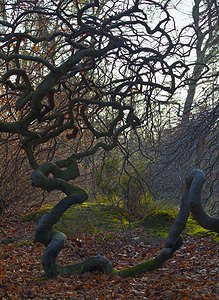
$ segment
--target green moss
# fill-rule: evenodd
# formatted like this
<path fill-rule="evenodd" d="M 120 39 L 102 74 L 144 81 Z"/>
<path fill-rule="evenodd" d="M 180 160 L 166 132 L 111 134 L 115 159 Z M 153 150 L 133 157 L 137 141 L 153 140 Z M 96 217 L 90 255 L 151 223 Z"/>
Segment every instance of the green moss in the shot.
<path fill-rule="evenodd" d="M 162 210 L 157 210 L 147 215 L 139 224 L 145 228 L 145 234 L 149 236 L 154 236 L 166 239 L 168 235 L 169 231 L 175 220 L 176 214 L 177 216 L 177 212 L 174 208 L 173 210 L 169 209 L 166 209 Z M 214 233 L 202 227 L 190 216 L 187 222 L 185 229 L 183 233 L 184 236 L 189 235 L 193 236 L 198 235 L 212 235 L 213 239 L 217 242 L 218 239 L 219 241 L 218 235 L 216 238 L 215 233 Z"/>
<path fill-rule="evenodd" d="M 148 225 L 148 224 L 152 226 L 160 226 L 158 227 L 168 226 L 174 221 L 176 214 L 174 211 L 158 210 L 155 211 L 149 214 L 145 217 L 143 221 L 143 225 Z"/>
<path fill-rule="evenodd" d="M 32 246 L 35 244 L 31 241 L 26 241 L 28 240 L 20 242 L 19 241 L 16 245 L 19 247 L 28 246 Z"/>
<path fill-rule="evenodd" d="M 55 226 L 58 230 L 63 231 L 66 235 L 70 236 L 74 233 L 96 233 L 106 231 L 117 230 L 121 228 L 121 226 L 126 226 L 128 223 L 127 219 L 122 215 L 121 210 L 108 205 L 87 203 L 82 205 L 77 205 L 67 210 L 63 215 L 59 222 Z"/>
<path fill-rule="evenodd" d="M 77 234 L 90 233 L 90 234 L 102 232 L 107 232 L 130 228 L 127 217 L 123 209 L 112 205 L 101 203 L 91 203 L 87 202 L 80 205 L 73 206 L 66 211 L 55 226 L 56 230 L 63 232 L 68 236 L 71 236 Z M 145 230 L 145 236 L 154 237 L 159 237 L 163 239 L 167 238 L 170 229 L 173 224 L 178 211 L 174 208 L 166 208 L 164 209 L 157 209 L 145 216 L 143 220 L 136 222 L 132 222 L 131 226 L 134 228 L 143 226 Z M 193 235 L 214 234 L 203 228 L 191 217 L 189 217 L 184 234 L 185 235 Z M 22 217 L 23 221 L 39 220 L 40 217 L 51 209 L 52 205 L 43 205 L 40 210 L 33 212 Z M 219 240 L 218 236 L 214 238 L 217 242 Z"/>
<path fill-rule="evenodd" d="M 219 234 L 217 233 L 216 235 L 215 232 L 212 236 L 214 241 L 217 243 L 219 243 Z"/>
<path fill-rule="evenodd" d="M 206 235 L 211 236 L 213 240 L 217 243 L 219 243 L 219 234 L 216 233 L 212 231 L 210 231 L 202 227 L 194 220 L 192 216 L 190 216 L 187 222 L 186 227 L 184 234 L 184 235 L 188 235 L 195 236 L 195 235 L 200 236 Z"/>
<path fill-rule="evenodd" d="M 168 211 L 171 215 L 171 213 L 175 213 L 176 214 L 179 210 L 179 203 L 173 202 L 166 198 L 164 198 L 160 199 L 161 200 L 155 202 L 154 204 L 157 211 Z"/>
<path fill-rule="evenodd" d="M 150 259 L 152 260 L 146 261 L 144 262 L 128 268 L 121 270 L 113 270 L 112 275 L 117 275 L 123 277 L 137 276 L 138 275 L 145 272 L 149 272 L 157 268 L 157 263 L 155 259 Z"/>
<path fill-rule="evenodd" d="M 26 222 L 33 221 L 37 221 L 47 212 L 52 208 L 52 205 L 43 205 L 39 210 L 31 212 L 32 213 L 25 214 L 25 215 L 21 217 L 21 221 Z"/>
<path fill-rule="evenodd" d="M 37 278 L 36 277 L 36 282 L 43 282 L 48 280 L 52 278 L 51 277 L 46 275 L 42 276 L 41 276 Z"/>
<path fill-rule="evenodd" d="M 209 230 L 205 229 L 202 227 L 190 216 L 187 222 L 185 232 L 186 235 L 202 235 L 206 233 L 209 233 Z"/>
<path fill-rule="evenodd" d="M 150 236 L 157 236 L 165 239 L 166 238 L 171 227 L 174 222 L 176 215 L 177 214 L 175 210 L 169 210 L 171 209 L 167 210 L 156 210 L 153 212 L 147 215 L 140 223 L 145 229 L 147 235 Z"/>
<path fill-rule="evenodd" d="M 112 231 L 120 229 L 128 226 L 128 222 L 122 209 L 109 205 L 98 203 L 100 204 L 86 202 L 88 203 L 73 206 L 68 209 L 62 216 L 55 226 L 56 230 L 64 232 L 68 236 L 75 234 L 92 233 L 96 233 L 108 231 Z M 48 206 L 42 206 L 40 210 L 33 212 L 22 217 L 22 221 L 35 221 L 39 220 L 42 215 L 49 211 L 53 207 L 46 205 Z"/>

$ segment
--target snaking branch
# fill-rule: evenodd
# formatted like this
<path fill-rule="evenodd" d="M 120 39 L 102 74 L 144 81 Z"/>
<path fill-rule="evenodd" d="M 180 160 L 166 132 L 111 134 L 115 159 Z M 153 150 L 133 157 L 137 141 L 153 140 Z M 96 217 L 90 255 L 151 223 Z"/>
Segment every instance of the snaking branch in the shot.
<path fill-rule="evenodd" d="M 51 191 L 56 189 L 60 190 L 66 194 L 66 197 L 61 200 L 58 204 L 53 207 L 51 211 L 45 214 L 39 221 L 36 228 L 35 237 L 35 242 L 39 242 L 45 245 L 45 250 L 41 260 L 46 276 L 53 277 L 60 273 L 65 274 L 79 274 L 97 269 L 98 269 L 106 273 L 112 273 L 112 266 L 110 261 L 106 257 L 98 256 L 90 257 L 83 262 L 67 266 L 59 266 L 56 261 L 58 255 L 65 245 L 66 237 L 64 233 L 55 230 L 54 226 L 66 210 L 73 205 L 82 203 L 87 200 L 88 196 L 85 190 L 69 183 L 68 180 L 73 179 L 79 176 L 78 165 L 75 156 L 66 162 L 62 161 L 54 163 L 45 163 L 32 173 L 32 182 L 33 186 L 40 187 L 47 191 Z"/>
<path fill-rule="evenodd" d="M 204 210 L 202 206 L 201 199 L 201 190 L 205 180 L 205 177 L 204 172 L 198 169 L 194 169 L 189 175 L 186 179 L 186 181 L 190 188 L 189 189 L 189 203 L 191 212 L 195 220 L 204 228 L 219 233 L 219 218 L 215 218 L 208 215 Z"/>
<path fill-rule="evenodd" d="M 165 261 L 171 258 L 175 251 L 179 249 L 183 243 L 181 234 L 185 227 L 190 213 L 190 207 L 197 220 L 201 225 L 205 222 L 213 228 L 217 232 L 218 227 L 214 227 L 216 223 L 214 218 L 208 217 L 208 222 L 202 219 L 204 217 L 194 210 L 197 205 L 197 211 L 203 213 L 201 206 L 201 189 L 204 182 L 204 175 L 202 171 L 197 169 L 192 171 L 186 179 L 186 185 L 185 190 L 182 196 L 181 206 L 178 214 L 166 240 L 165 247 L 157 256 L 149 260 L 126 269 L 120 270 L 113 269 L 111 262 L 105 256 L 95 256 L 86 258 L 84 261 L 70 265 L 65 266 L 61 266 L 57 264 L 56 260 L 59 253 L 63 248 L 65 244 L 66 238 L 65 234 L 54 230 L 53 225 L 58 221 L 61 216 L 70 206 L 82 203 L 87 200 L 88 196 L 83 189 L 70 184 L 67 180 L 76 178 L 79 174 L 76 163 L 76 159 L 72 159 L 67 168 L 63 171 L 60 166 L 66 166 L 60 163 L 45 163 L 32 173 L 32 181 L 34 186 L 41 187 L 49 191 L 56 189 L 63 191 L 67 196 L 56 205 L 50 212 L 45 214 L 40 220 L 37 225 L 35 236 L 35 241 L 44 244 L 46 248 L 42 257 L 42 263 L 46 276 L 51 277 L 61 274 L 80 274 L 96 270 L 99 270 L 107 274 L 118 275 L 122 277 L 134 276 L 146 272 L 151 271 L 160 267 L 165 263 Z M 48 177 L 51 173 L 54 177 Z M 211 221 L 209 224 L 209 218 Z"/>

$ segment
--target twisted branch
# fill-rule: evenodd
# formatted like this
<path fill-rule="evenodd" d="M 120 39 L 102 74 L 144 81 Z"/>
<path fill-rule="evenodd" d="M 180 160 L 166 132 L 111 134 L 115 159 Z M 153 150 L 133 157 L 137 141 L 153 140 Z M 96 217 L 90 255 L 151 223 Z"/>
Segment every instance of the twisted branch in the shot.
<path fill-rule="evenodd" d="M 118 271 L 114 271 L 114 273 L 123 277 L 133 276 L 142 273 L 156 269 L 162 266 L 165 262 L 167 260 L 171 258 L 175 251 L 179 249 L 183 243 L 183 240 L 181 234 L 185 228 L 188 218 L 190 214 L 190 209 L 193 216 L 200 225 L 205 228 L 219 233 L 219 219 L 211 217 L 205 213 L 202 207 L 201 202 L 201 191 L 205 178 L 203 171 L 198 169 L 194 169 L 189 175 L 186 179 L 186 185 L 185 190 L 182 195 L 182 199 L 180 209 L 178 214 L 170 231 L 167 239 L 165 244 L 165 248 L 154 258 L 150 260 L 124 270 Z"/>
<path fill-rule="evenodd" d="M 44 215 L 39 221 L 36 228 L 35 237 L 35 242 L 39 242 L 45 245 L 46 248 L 42 257 L 42 265 L 46 275 L 49 277 L 53 277 L 60 273 L 67 274 L 65 273 L 78 274 L 90 271 L 94 269 L 99 269 L 106 273 L 110 273 L 112 270 L 112 265 L 107 258 L 100 256 L 91 257 L 80 263 L 68 266 L 59 266 L 56 261 L 58 255 L 65 245 L 66 237 L 64 233 L 55 230 L 53 226 L 55 225 L 66 210 L 73 205 L 82 203 L 87 200 L 88 196 L 86 192 L 81 188 L 67 182 L 68 180 L 73 179 L 79 176 L 78 166 L 75 157 L 73 157 L 67 161 L 61 161 L 54 163 L 47 162 L 43 164 L 36 170 L 32 174 L 32 184 L 37 187 L 40 187 L 48 191 L 51 191 L 56 189 L 60 190 L 66 194 L 66 197 L 61 200 L 58 204 L 54 206 L 52 210 Z"/>
<path fill-rule="evenodd" d="M 208 215 L 204 210 L 202 206 L 201 199 L 201 190 L 205 180 L 205 176 L 203 172 L 198 169 L 194 169 L 189 175 L 186 179 L 187 184 L 190 186 L 189 193 L 189 204 L 191 212 L 194 218 L 203 228 L 219 233 L 219 218 L 215 218 Z"/>
<path fill-rule="evenodd" d="M 199 223 L 205 228 L 218 232 L 218 224 L 219 220 L 208 216 L 203 210 L 201 206 L 201 189 L 205 179 L 202 171 L 197 169 L 192 171 L 186 179 L 186 186 L 182 198 L 180 210 L 170 231 L 163 250 L 154 258 L 126 269 L 120 270 L 113 269 L 111 262 L 105 256 L 97 256 L 89 257 L 81 262 L 66 266 L 61 266 L 57 264 L 56 260 L 59 253 L 63 248 L 66 240 L 65 234 L 54 230 L 53 226 L 59 219 L 64 212 L 72 205 L 83 203 L 88 197 L 87 193 L 81 188 L 75 186 L 68 183 L 67 180 L 73 179 L 80 175 L 77 166 L 76 158 L 74 157 L 68 160 L 68 166 L 65 160 L 55 163 L 46 163 L 40 166 L 32 175 L 32 181 L 34 186 L 42 187 L 48 191 L 58 189 L 64 192 L 67 196 L 62 200 L 49 212 L 42 217 L 37 225 L 35 236 L 35 241 L 44 244 L 46 248 L 42 257 L 42 265 L 47 276 L 52 277 L 58 274 L 80 274 L 95 270 L 99 270 L 107 274 L 118 275 L 122 277 L 134 276 L 146 272 L 151 271 L 160 267 L 165 263 L 165 261 L 171 258 L 175 251 L 179 249 L 183 243 L 181 234 L 185 227 L 188 218 L 190 214 L 190 208 Z M 64 171 L 60 167 L 67 167 Z M 53 178 L 48 176 L 52 174 Z"/>

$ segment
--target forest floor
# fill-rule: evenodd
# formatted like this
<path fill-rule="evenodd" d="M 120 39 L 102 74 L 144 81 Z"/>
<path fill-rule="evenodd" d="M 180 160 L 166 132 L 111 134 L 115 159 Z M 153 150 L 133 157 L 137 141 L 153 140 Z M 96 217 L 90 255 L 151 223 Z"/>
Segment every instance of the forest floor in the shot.
<path fill-rule="evenodd" d="M 0 224 L 1 228 L 0 239 L 0 299 L 4 300 L 9 299 L 14 300 L 21 299 L 86 299 L 91 300 L 124 299 L 146 299 L 153 300 L 178 299 L 182 300 L 193 299 L 219 299 L 219 245 L 213 241 L 212 237 L 204 233 L 198 236 L 186 236 L 183 245 L 163 267 L 154 271 L 137 277 L 127 278 L 105 275 L 98 272 L 85 274 L 80 276 L 73 275 L 69 276 L 60 275 L 53 279 L 40 280 L 43 272 L 40 262 L 40 258 L 43 252 L 43 246 L 32 242 L 34 233 L 35 221 L 22 222 L 19 213 L 15 213 L 15 208 L 11 208 L 1 214 Z M 163 238 L 148 237 L 143 226 L 130 230 L 119 230 L 88 233 L 84 232 L 73 234 L 69 237 L 65 247 L 59 256 L 59 263 L 64 264 L 72 263 L 88 256 L 100 254 L 108 257 L 112 262 L 114 267 L 119 269 L 133 265 L 153 257 L 164 245 Z"/>

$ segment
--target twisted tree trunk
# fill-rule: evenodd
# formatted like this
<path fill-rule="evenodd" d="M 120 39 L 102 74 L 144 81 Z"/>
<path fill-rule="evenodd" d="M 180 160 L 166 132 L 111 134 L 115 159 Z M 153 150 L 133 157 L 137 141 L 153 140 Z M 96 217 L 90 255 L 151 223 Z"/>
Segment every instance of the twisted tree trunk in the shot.
<path fill-rule="evenodd" d="M 189 175 L 186 179 L 187 186 L 188 184 L 189 186 L 189 203 L 191 212 L 194 218 L 203 228 L 219 233 L 219 218 L 215 218 L 210 216 L 203 210 L 201 200 L 201 190 L 205 180 L 205 176 L 203 172 L 198 169 L 194 169 Z"/>
<path fill-rule="evenodd" d="M 45 214 L 39 221 L 36 228 L 35 237 L 35 242 L 39 242 L 45 245 L 45 250 L 41 260 L 45 275 L 49 277 L 53 277 L 60 273 L 65 274 L 79 274 L 97 269 L 98 269 L 106 273 L 112 273 L 112 266 L 109 260 L 105 257 L 99 256 L 90 257 L 83 262 L 68 266 L 59 266 L 56 261 L 58 255 L 65 245 L 66 237 L 64 233 L 55 230 L 53 226 L 56 224 L 64 212 L 73 205 L 82 203 L 87 200 L 88 196 L 86 192 L 81 188 L 71 184 L 67 181 L 77 178 L 79 174 L 78 166 L 75 157 L 73 157 L 66 161 L 61 161 L 54 163 L 45 163 L 32 173 L 32 185 L 50 191 L 57 189 L 65 193 L 66 197 L 53 207 L 51 211 Z"/>
<path fill-rule="evenodd" d="M 79 173 L 75 157 L 66 162 L 62 161 L 55 163 L 45 163 L 32 173 L 32 182 L 34 186 L 41 187 L 48 191 L 58 189 L 65 193 L 66 197 L 62 200 L 48 213 L 43 216 L 38 223 L 35 234 L 35 241 L 44 244 L 46 248 L 42 257 L 42 264 L 46 276 L 53 277 L 59 274 L 80 274 L 95 270 L 99 270 L 107 274 L 118 275 L 122 277 L 134 276 L 146 272 L 151 271 L 160 267 L 164 264 L 166 260 L 170 259 L 175 251 L 180 248 L 183 243 L 181 234 L 185 227 L 188 218 L 190 214 L 190 208 L 197 221 L 205 228 L 218 232 L 218 226 L 219 220 L 208 216 L 203 210 L 201 204 L 201 189 L 204 182 L 204 173 L 200 170 L 193 170 L 186 179 L 186 187 L 182 197 L 181 206 L 178 214 L 166 240 L 165 247 L 157 256 L 149 260 L 126 269 L 120 270 L 113 269 L 111 262 L 105 256 L 97 256 L 89 257 L 81 262 L 66 266 L 61 266 L 57 264 L 56 260 L 59 253 L 63 248 L 66 240 L 64 233 L 55 231 L 53 226 L 59 219 L 64 212 L 72 205 L 82 203 L 87 200 L 88 196 L 86 192 L 81 188 L 74 186 L 66 181 L 79 177 Z"/>

